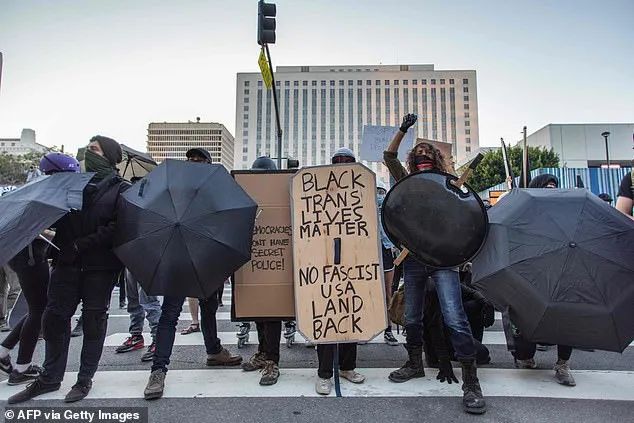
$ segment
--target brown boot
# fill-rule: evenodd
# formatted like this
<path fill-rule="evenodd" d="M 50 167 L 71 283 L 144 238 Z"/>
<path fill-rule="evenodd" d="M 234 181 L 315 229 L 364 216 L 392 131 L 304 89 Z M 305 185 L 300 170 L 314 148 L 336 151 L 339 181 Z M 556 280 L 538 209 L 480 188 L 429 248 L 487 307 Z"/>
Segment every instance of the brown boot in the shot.
<path fill-rule="evenodd" d="M 413 378 L 420 378 L 425 376 L 422 357 L 423 350 L 421 346 L 411 346 L 406 344 L 405 347 L 408 352 L 408 360 L 402 367 L 390 373 L 389 378 L 392 382 L 400 383 L 405 382 Z"/>
<path fill-rule="evenodd" d="M 208 354 L 206 364 L 208 366 L 235 366 L 240 365 L 242 361 L 242 357 L 238 355 L 232 355 L 227 349 L 223 347 L 219 353 L 215 354 Z"/>

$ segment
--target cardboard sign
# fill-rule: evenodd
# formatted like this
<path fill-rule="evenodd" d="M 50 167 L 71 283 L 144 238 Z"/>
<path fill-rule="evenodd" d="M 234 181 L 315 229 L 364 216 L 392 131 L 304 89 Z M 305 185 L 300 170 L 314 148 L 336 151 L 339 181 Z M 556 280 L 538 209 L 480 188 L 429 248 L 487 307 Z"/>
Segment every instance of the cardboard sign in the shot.
<path fill-rule="evenodd" d="M 235 171 L 231 173 L 240 185 L 259 206 L 254 229 L 251 260 L 234 274 L 233 284 L 232 319 L 237 320 L 253 320 L 262 318 L 292 320 L 294 316 L 292 241 L 289 185 L 295 170 L 285 171 Z"/>
<path fill-rule="evenodd" d="M 295 305 L 298 328 L 304 337 L 315 343 L 328 343 L 368 341 L 385 329 L 387 322 L 384 283 L 378 226 L 375 177 L 373 172 L 360 163 L 303 168 L 292 178 L 291 193 L 293 232 L 293 257 L 295 273 Z"/>
<path fill-rule="evenodd" d="M 393 126 L 364 125 L 360 150 L 360 159 L 371 162 L 383 162 L 383 153 L 387 148 L 395 134 L 399 129 L 399 127 Z M 413 145 L 414 135 L 416 128 L 414 127 L 407 132 L 399 148 L 398 157 L 405 157 Z"/>

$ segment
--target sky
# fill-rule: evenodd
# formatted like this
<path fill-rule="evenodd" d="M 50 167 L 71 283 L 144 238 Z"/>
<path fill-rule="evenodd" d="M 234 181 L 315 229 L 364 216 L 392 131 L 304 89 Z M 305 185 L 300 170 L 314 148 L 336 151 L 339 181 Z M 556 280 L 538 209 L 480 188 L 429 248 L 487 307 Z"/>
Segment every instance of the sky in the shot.
<path fill-rule="evenodd" d="M 634 122 L 634 0 L 454 0 L 450 1 L 406 0 L 277 0 L 277 43 L 271 46 L 273 65 L 327 65 L 434 64 L 437 69 L 476 69 L 481 146 L 499 145 L 499 139 L 518 141 L 524 124 L 530 133 L 549 123 Z M 256 42 L 257 0 L 0 0 L 0 51 L 5 56 L 0 91 L 0 137 L 18 137 L 22 128 L 34 128 L 39 143 L 74 150 L 96 134 L 107 135 L 144 152 L 148 122 L 200 120 L 221 122 L 234 134 L 235 124 L 236 72 L 256 72 L 259 47 Z"/>

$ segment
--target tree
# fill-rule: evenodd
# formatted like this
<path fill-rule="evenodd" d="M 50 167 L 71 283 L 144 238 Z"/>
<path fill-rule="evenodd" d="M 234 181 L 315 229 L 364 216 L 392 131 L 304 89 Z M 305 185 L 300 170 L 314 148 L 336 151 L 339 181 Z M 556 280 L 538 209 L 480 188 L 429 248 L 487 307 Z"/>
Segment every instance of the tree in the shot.
<path fill-rule="evenodd" d="M 486 152 L 483 159 L 467 182 L 477 193 L 505 181 L 506 177 L 502 153 L 501 149 Z M 529 164 L 530 170 L 541 168 L 554 167 L 559 167 L 559 157 L 552 149 L 548 150 L 544 148 L 536 147 L 528 147 Z M 513 147 L 507 147 L 509 158 L 514 175 L 519 177 L 521 173 L 522 153 L 522 149 L 520 145 Z"/>
<path fill-rule="evenodd" d="M 37 167 L 41 158 L 41 153 L 29 153 L 21 156 L 14 156 L 6 154 L 0 154 L 0 185 L 20 185 L 26 182 L 26 173 L 31 166 Z"/>

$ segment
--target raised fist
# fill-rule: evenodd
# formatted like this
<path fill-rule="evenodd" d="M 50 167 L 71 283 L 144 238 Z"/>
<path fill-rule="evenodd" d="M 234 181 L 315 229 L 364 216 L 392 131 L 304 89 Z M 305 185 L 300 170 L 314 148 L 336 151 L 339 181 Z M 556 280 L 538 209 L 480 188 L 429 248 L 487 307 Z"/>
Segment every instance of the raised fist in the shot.
<path fill-rule="evenodd" d="M 400 129 L 401 132 L 406 133 L 408 129 L 416 123 L 417 119 L 417 115 L 411 113 L 404 116 Z"/>

